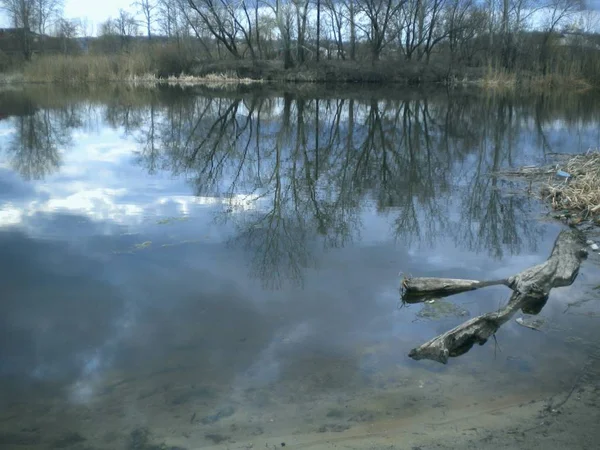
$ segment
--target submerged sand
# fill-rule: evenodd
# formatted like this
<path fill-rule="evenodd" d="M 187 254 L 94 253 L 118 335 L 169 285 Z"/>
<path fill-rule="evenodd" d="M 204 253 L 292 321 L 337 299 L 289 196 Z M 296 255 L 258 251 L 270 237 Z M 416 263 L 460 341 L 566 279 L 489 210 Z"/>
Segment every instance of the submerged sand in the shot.
<path fill-rule="evenodd" d="M 376 362 L 377 369 L 352 373 L 346 359 L 323 355 L 307 355 L 299 364 L 284 369 L 277 380 L 269 383 L 254 383 L 250 376 L 229 384 L 221 384 L 208 374 L 202 364 L 188 364 L 194 349 L 183 349 L 174 353 L 169 365 L 124 373 L 116 372 L 100 379 L 90 379 L 68 386 L 31 390 L 32 397 L 14 398 L 0 417 L 0 447 L 7 450 L 63 448 L 79 450 L 242 449 L 276 448 L 311 449 L 418 449 L 495 448 L 586 449 L 597 448 L 600 430 L 600 348 L 583 337 L 567 338 L 548 332 L 549 347 L 561 345 L 561 353 L 533 357 L 488 346 L 476 349 L 477 355 L 466 363 L 454 360 L 447 366 L 429 362 L 405 365 L 387 358 L 405 343 L 397 340 L 358 350 Z M 213 378 L 212 384 L 201 381 Z M 573 349 L 571 356 L 563 350 Z"/>

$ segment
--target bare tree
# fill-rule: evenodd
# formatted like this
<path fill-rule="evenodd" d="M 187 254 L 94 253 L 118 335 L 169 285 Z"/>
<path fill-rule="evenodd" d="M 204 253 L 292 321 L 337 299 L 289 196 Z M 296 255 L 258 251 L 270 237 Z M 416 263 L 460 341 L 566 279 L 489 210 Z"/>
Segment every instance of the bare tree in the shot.
<path fill-rule="evenodd" d="M 485 31 L 487 17 L 483 8 L 476 5 L 474 0 L 447 0 L 443 17 L 443 24 L 450 54 L 450 71 L 455 62 L 460 63 L 470 64 L 474 56 L 478 49 L 476 37 L 484 33 Z"/>
<path fill-rule="evenodd" d="M 37 29 L 37 21 L 35 0 L 0 0 L 1 9 L 5 11 L 14 27 L 22 29 L 18 36 L 20 43 L 22 52 L 25 59 L 28 60 L 31 58 L 32 50 L 32 42 L 31 29 Z"/>
<path fill-rule="evenodd" d="M 93 35 L 93 23 L 86 17 L 79 19 L 79 26 L 80 32 L 83 37 L 87 38 Z"/>
<path fill-rule="evenodd" d="M 139 25 L 137 21 L 133 15 L 127 11 L 120 9 L 118 17 L 115 19 L 118 32 L 122 37 L 128 37 L 137 36 L 139 31 Z"/>
<path fill-rule="evenodd" d="M 329 27 L 333 36 L 333 39 L 336 44 L 338 58 L 345 59 L 344 42 L 344 37 L 349 20 L 346 19 L 345 11 L 346 7 L 343 3 L 336 0 L 324 0 L 323 4 L 329 17 L 330 21 Z M 320 44 L 317 42 L 317 49 Z"/>
<path fill-rule="evenodd" d="M 226 0 L 187 0 L 187 6 L 192 14 L 186 14 L 186 18 L 199 36 L 195 22 L 198 21 L 208 29 L 208 30 L 217 41 L 217 44 L 222 44 L 233 57 L 237 59 L 242 59 L 242 52 L 239 47 L 239 36 L 240 30 L 247 40 L 249 34 L 236 16 L 236 12 L 233 3 Z"/>
<path fill-rule="evenodd" d="M 520 45 L 522 45 L 520 36 L 527 27 L 529 21 L 533 15 L 546 8 L 549 3 L 545 0 L 502 0 L 502 12 L 500 25 L 501 47 L 501 53 L 502 63 L 506 68 L 513 69 L 515 66 Z"/>
<path fill-rule="evenodd" d="M 408 0 L 358 0 L 360 9 L 368 19 L 368 24 L 364 26 L 357 23 L 356 26 L 360 26 L 365 34 L 370 45 L 371 55 L 373 61 L 379 60 L 382 50 L 392 41 L 389 31 L 397 14 Z"/>
<path fill-rule="evenodd" d="M 539 55 L 543 74 L 547 74 L 550 55 L 550 39 L 557 29 L 576 13 L 582 10 L 584 6 L 583 0 L 550 0 L 546 7 L 548 13 L 544 25 L 544 33 L 541 48 Z"/>
<path fill-rule="evenodd" d="M 59 19 L 56 23 L 56 36 L 61 39 L 61 44 L 63 53 L 67 54 L 69 47 L 69 43 L 76 37 L 80 29 L 80 25 L 77 20 Z"/>
<path fill-rule="evenodd" d="M 45 35 L 48 27 L 53 20 L 57 20 L 60 16 L 63 8 L 64 0 L 0 0 L 0 9 L 3 9 L 9 17 L 14 27 L 23 29 L 20 34 L 19 39 L 21 41 L 22 51 L 26 60 L 30 59 L 32 52 L 32 32 L 36 32 L 41 35 Z"/>
<path fill-rule="evenodd" d="M 358 9 L 357 0 L 346 0 L 345 4 L 347 8 L 348 17 L 350 24 L 350 59 L 354 61 L 356 58 L 356 44 L 357 40 L 356 25 L 356 16 Z"/>
<path fill-rule="evenodd" d="M 280 0 L 276 0 L 268 5 L 271 9 L 274 15 L 281 39 L 283 47 L 282 52 L 283 52 L 284 68 L 288 69 L 293 66 L 292 49 L 293 13 L 290 4 L 285 4 Z"/>
<path fill-rule="evenodd" d="M 34 0 L 34 14 L 36 18 L 36 31 L 40 34 L 46 34 L 47 28 L 54 20 L 58 20 L 62 14 L 64 6 L 64 0 Z"/>
<path fill-rule="evenodd" d="M 316 0 L 316 55 L 316 60 L 318 63 L 320 56 L 320 46 L 321 24 L 321 0 Z"/>
<path fill-rule="evenodd" d="M 103 38 L 107 51 L 114 51 L 123 50 L 133 36 L 137 36 L 139 31 L 138 24 L 133 15 L 122 9 L 120 9 L 118 18 L 110 18 L 100 24 L 99 31 L 100 36 Z"/>
<path fill-rule="evenodd" d="M 178 34 L 180 23 L 179 10 L 176 4 L 170 0 L 159 0 L 157 7 L 158 7 L 158 23 L 160 32 L 170 38 L 177 36 Z"/>
<path fill-rule="evenodd" d="M 152 28 L 156 20 L 154 14 L 154 13 L 158 6 L 153 0 L 137 0 L 133 5 L 141 12 L 144 18 L 144 26 L 145 24 L 148 39 L 151 40 L 152 36 Z"/>
<path fill-rule="evenodd" d="M 118 52 L 121 48 L 121 39 L 119 38 L 119 34 L 117 22 L 115 19 L 110 18 L 98 25 L 98 33 L 99 35 L 98 44 L 104 52 L 111 53 Z"/>
<path fill-rule="evenodd" d="M 297 48 L 297 59 L 298 63 L 303 64 L 305 61 L 306 40 L 307 26 L 309 7 L 309 0 L 292 0 L 295 9 L 296 17 Z M 319 50 L 317 47 L 317 53 Z"/>
<path fill-rule="evenodd" d="M 103 22 L 101 23 L 99 27 L 99 32 L 100 36 L 114 36 L 119 34 L 117 22 L 115 19 L 110 18 Z"/>

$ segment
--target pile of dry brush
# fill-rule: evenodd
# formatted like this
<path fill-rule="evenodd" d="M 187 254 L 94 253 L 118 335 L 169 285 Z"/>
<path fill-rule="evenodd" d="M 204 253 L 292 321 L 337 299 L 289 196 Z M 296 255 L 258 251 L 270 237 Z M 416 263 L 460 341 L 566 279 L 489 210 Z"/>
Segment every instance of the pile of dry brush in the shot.
<path fill-rule="evenodd" d="M 563 181 L 550 180 L 542 189 L 541 193 L 544 199 L 549 202 L 554 210 L 569 212 L 572 217 L 572 221 L 579 222 L 587 219 L 591 219 L 598 223 L 600 219 L 600 151 L 591 151 L 584 154 L 573 156 L 560 165 L 559 169 L 571 175 Z"/>

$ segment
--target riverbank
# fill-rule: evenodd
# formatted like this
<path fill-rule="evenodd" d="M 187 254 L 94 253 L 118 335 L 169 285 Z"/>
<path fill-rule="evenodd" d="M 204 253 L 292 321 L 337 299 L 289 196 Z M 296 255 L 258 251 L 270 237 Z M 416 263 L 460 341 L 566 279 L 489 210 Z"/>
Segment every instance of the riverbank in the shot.
<path fill-rule="evenodd" d="M 327 61 L 318 63 L 310 63 L 297 67 L 285 69 L 280 61 L 212 61 L 200 61 L 190 65 L 174 65 L 170 68 L 159 62 L 146 60 L 138 57 L 127 58 L 123 55 L 107 56 L 58 56 L 52 58 L 46 57 L 39 58 L 14 71 L 0 75 L 0 83 L 8 84 L 21 83 L 51 83 L 74 84 L 117 82 L 203 84 L 215 81 L 242 84 L 261 82 L 330 83 L 397 84 L 409 85 L 428 84 L 444 84 L 453 77 L 446 68 L 419 64 L 407 64 L 383 62 L 375 64 L 363 64 L 347 61 Z M 174 70 L 181 66 L 182 71 Z"/>
<path fill-rule="evenodd" d="M 502 171 L 501 175 L 507 177 L 517 177 L 529 182 L 528 190 L 530 194 L 539 197 L 552 211 L 552 216 L 556 219 L 560 220 L 571 226 L 589 229 L 600 226 L 600 150 L 590 150 L 584 154 L 568 155 L 556 155 L 556 162 L 545 166 L 525 166 L 512 171 Z"/>
<path fill-rule="evenodd" d="M 64 56 L 58 55 L 40 57 L 22 66 L 0 74 L 0 84 L 45 83 L 72 85 L 123 82 L 138 84 L 180 84 L 184 85 L 223 84 L 246 84 L 266 82 L 303 83 L 323 83 L 419 86 L 425 85 L 474 86 L 490 90 L 538 92 L 553 88 L 573 90 L 591 89 L 593 85 L 579 77 L 553 74 L 543 75 L 526 72 L 513 73 L 486 67 L 469 67 L 455 68 L 439 63 L 424 64 L 419 62 L 395 60 L 391 61 L 363 62 L 336 60 L 314 61 L 295 67 L 286 69 L 281 61 L 263 60 L 231 60 L 179 61 L 175 55 L 169 59 L 153 57 L 137 54 Z"/>

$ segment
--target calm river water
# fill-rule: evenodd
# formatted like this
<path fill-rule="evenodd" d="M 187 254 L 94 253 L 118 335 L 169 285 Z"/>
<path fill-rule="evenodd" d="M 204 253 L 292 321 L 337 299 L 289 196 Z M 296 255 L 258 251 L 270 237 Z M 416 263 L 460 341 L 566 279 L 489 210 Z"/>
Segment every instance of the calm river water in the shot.
<path fill-rule="evenodd" d="M 498 279 L 545 260 L 561 227 L 521 185 L 489 176 L 498 169 L 549 162 L 555 153 L 574 153 L 600 146 L 600 101 L 591 95 L 513 97 L 460 91 L 420 91 L 260 86 L 256 88 L 130 88 L 118 85 L 81 91 L 42 86 L 0 91 L 0 448 L 17 450 L 59 448 L 82 450 L 121 449 L 276 448 L 535 448 L 545 438 L 565 448 L 593 448 L 600 432 L 568 421 L 568 414 L 539 416 L 573 391 L 564 407 L 574 404 L 594 423 L 600 420 L 596 397 L 582 396 L 589 386 L 598 388 L 600 321 L 598 254 L 589 256 L 573 286 L 555 290 L 539 316 L 544 322 L 540 332 L 508 322 L 490 342 L 444 364 L 409 359 L 409 350 L 475 315 L 499 308 L 510 296 L 506 287 L 493 287 L 430 304 L 401 305 L 398 289 L 402 275 Z M 568 442 L 551 436 L 561 426 Z"/>

